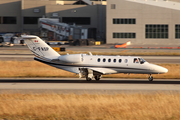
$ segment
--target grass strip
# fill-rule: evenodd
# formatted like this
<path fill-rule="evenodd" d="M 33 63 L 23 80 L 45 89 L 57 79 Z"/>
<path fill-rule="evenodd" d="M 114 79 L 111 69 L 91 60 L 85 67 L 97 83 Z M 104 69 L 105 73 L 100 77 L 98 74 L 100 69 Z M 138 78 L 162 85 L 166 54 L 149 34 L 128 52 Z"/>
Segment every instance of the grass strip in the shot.
<path fill-rule="evenodd" d="M 122 94 L 124 93 L 111 95 L 105 94 L 92 94 L 94 95 L 87 94 L 83 94 L 79 95 L 75 94 L 19 94 L 13 94 L 7 93 L 9 94 L 0 94 L 0 119 L 9 120 L 21 120 L 19 119 L 26 120 L 180 120 L 180 102 L 179 104 L 180 97 L 180 93 L 171 93 L 163 94 L 165 93 L 143 94 Z"/>

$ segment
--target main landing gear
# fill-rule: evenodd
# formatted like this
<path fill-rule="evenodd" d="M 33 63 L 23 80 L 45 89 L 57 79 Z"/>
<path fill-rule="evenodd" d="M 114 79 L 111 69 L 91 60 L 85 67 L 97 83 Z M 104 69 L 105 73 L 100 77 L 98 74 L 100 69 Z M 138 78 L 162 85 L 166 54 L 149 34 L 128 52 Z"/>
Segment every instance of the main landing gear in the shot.
<path fill-rule="evenodd" d="M 101 77 L 101 75 L 96 75 L 95 78 L 96 81 L 99 81 Z"/>
<path fill-rule="evenodd" d="M 93 77 L 96 79 L 94 80 L 99 81 L 101 77 L 101 75 L 97 75 Z M 93 78 L 91 78 L 87 76 L 86 75 L 86 80 L 89 81 L 93 80 L 91 79 Z"/>
<path fill-rule="evenodd" d="M 94 74 L 93 70 L 85 68 L 79 68 L 80 72 L 79 73 L 79 78 L 82 78 L 84 75 L 87 81 L 91 81 L 93 78 L 94 77 L 96 81 L 99 81 L 102 76 L 101 74 Z"/>
<path fill-rule="evenodd" d="M 150 73 L 149 79 L 148 77 L 149 81 L 153 81 L 153 77 L 151 75 Z"/>

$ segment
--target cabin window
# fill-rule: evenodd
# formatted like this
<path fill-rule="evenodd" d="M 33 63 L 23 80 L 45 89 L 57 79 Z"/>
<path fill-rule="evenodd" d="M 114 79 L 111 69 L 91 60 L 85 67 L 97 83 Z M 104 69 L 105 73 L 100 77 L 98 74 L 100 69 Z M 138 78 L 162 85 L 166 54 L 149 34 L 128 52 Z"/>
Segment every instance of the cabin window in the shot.
<path fill-rule="evenodd" d="M 103 62 L 106 62 L 106 59 L 104 57 Z"/>
<path fill-rule="evenodd" d="M 99 57 L 97 61 L 100 62 L 100 58 Z"/>
<path fill-rule="evenodd" d="M 116 62 L 116 59 L 112 60 L 115 62 Z"/>
<path fill-rule="evenodd" d="M 119 63 L 121 63 L 121 61 L 123 60 L 119 59 Z"/>
<path fill-rule="evenodd" d="M 125 59 L 125 63 L 129 62 L 127 61 L 129 60 Z"/>
<path fill-rule="evenodd" d="M 108 62 L 111 62 L 111 59 L 108 59 Z"/>
<path fill-rule="evenodd" d="M 134 58 L 134 63 L 139 63 L 139 60 L 136 58 Z"/>

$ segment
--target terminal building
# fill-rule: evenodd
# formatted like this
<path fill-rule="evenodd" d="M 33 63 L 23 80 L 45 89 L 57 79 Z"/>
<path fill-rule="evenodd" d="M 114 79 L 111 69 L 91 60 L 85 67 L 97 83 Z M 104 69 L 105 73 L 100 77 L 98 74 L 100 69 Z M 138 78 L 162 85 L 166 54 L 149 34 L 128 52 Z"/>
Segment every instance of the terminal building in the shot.
<path fill-rule="evenodd" d="M 69 0 L 60 1 L 58 0 L 0 0 L 0 33 L 11 32 L 30 32 L 32 35 L 39 31 L 38 26 L 38 19 L 43 17 L 48 18 L 58 18 L 60 22 L 64 22 L 70 24 L 74 23 L 78 26 L 82 26 L 83 28 L 87 28 L 91 30 L 95 37 L 96 40 L 100 38 L 106 40 L 106 43 L 110 44 L 119 43 L 123 43 L 129 41 L 134 44 L 142 44 L 146 45 L 150 44 L 159 45 L 178 45 L 180 42 L 180 0 L 106 0 L 73 0 L 75 1 Z"/>
<path fill-rule="evenodd" d="M 87 0 L 73 0 L 75 1 L 69 0 L 60 1 L 58 0 L 0 0 L 0 33 L 11 32 L 19 32 L 23 33 L 30 32 L 28 33 L 34 34 L 39 30 L 38 27 L 38 19 L 43 17 L 50 18 L 58 18 L 60 22 L 71 24 L 75 23 L 77 27 L 78 26 L 82 26 L 81 27 L 90 29 L 92 36 L 97 36 L 94 38 L 100 38 L 105 39 L 106 35 L 105 33 L 106 31 L 106 7 L 107 3 L 106 1 L 102 1 L 92 0 L 93 1 Z"/>

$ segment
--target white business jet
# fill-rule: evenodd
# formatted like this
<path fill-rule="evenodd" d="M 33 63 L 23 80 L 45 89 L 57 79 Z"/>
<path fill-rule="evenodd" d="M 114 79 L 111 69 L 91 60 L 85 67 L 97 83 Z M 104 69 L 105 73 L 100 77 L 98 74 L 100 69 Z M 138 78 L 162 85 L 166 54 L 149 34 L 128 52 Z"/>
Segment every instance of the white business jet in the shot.
<path fill-rule="evenodd" d="M 89 55 L 85 54 L 74 54 L 60 55 L 42 40 L 39 37 L 30 35 L 22 35 L 22 37 L 29 48 L 34 54 L 35 56 L 34 60 L 47 64 L 51 66 L 71 72 L 78 74 L 80 78 L 84 76 L 84 78 L 85 76 L 87 81 L 91 81 L 94 76 L 95 80 L 100 80 L 101 76 L 107 74 L 125 73 L 128 74 L 134 73 L 135 74 L 148 74 L 149 76 L 149 81 L 153 81 L 153 76 L 152 78 L 151 74 L 158 74 L 167 73 L 168 69 L 165 68 L 157 65 L 151 64 L 147 62 L 143 59 L 141 57 L 123 56 L 107 56 L 93 55 L 90 53 Z"/>

